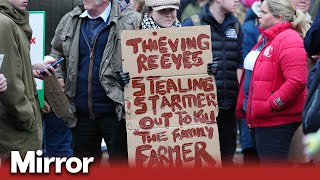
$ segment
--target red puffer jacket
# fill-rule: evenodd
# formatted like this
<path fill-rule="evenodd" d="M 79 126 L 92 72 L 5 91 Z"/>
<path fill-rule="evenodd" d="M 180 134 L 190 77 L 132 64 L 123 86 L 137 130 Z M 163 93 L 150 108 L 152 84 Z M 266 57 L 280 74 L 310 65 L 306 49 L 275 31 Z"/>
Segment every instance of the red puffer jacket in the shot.
<path fill-rule="evenodd" d="M 284 23 L 279 23 L 263 31 L 262 35 L 268 39 L 267 43 L 262 50 L 255 64 L 251 79 L 248 101 L 247 123 L 249 127 L 262 127 L 273 126 L 297 122 L 301 122 L 301 116 L 307 93 L 306 92 L 307 70 L 307 55 L 304 49 L 303 40 L 297 32 L 291 28 L 291 22 L 282 22 Z"/>

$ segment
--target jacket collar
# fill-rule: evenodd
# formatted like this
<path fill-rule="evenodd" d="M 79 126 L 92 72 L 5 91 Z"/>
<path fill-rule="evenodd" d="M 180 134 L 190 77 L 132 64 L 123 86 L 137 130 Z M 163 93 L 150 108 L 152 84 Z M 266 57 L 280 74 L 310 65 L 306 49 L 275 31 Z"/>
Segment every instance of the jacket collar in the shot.
<path fill-rule="evenodd" d="M 28 17 L 29 19 L 28 12 L 25 10 L 21 10 L 17 8 L 16 8 L 8 2 L 6 1 L 8 0 L 0 0 L 0 12 L 10 18 L 17 24 L 23 25 L 24 24 L 28 23 Z"/>
<path fill-rule="evenodd" d="M 21 10 L 15 7 L 5 0 L 0 0 L 0 13 L 3 14 L 14 21 L 25 33 L 28 39 L 30 39 L 32 35 L 32 30 L 29 24 L 29 15 L 28 11 L 24 10 Z"/>
<path fill-rule="evenodd" d="M 210 6 L 211 5 L 207 4 L 206 5 L 202 7 L 202 9 L 200 13 L 200 15 L 203 19 L 205 21 L 210 25 L 218 26 L 218 23 L 210 11 Z M 229 14 L 226 14 L 225 18 L 222 24 L 223 30 L 224 31 L 230 24 L 234 24 L 238 22 L 237 18 L 231 13 L 227 13 Z"/>
<path fill-rule="evenodd" d="M 111 9 L 112 5 L 111 1 L 108 6 L 106 8 L 102 13 L 103 14 L 101 14 L 96 18 L 101 17 L 104 21 L 106 23 L 110 14 Z M 80 16 L 82 18 L 87 17 L 91 19 L 95 19 L 93 18 L 92 17 L 86 9 Z"/>
<path fill-rule="evenodd" d="M 283 21 L 285 22 L 281 22 L 276 24 L 269 28 L 264 30 L 263 28 L 259 27 L 259 30 L 263 36 L 270 40 L 274 39 L 277 35 L 287 29 L 291 28 L 292 26 L 291 22 L 287 21 Z"/>
<path fill-rule="evenodd" d="M 108 25 L 112 22 L 117 22 L 117 18 L 118 18 L 120 14 L 121 16 L 121 10 L 119 6 L 117 1 L 115 0 L 110 0 L 111 4 L 112 4 L 111 9 L 111 10 L 108 21 Z M 72 11 L 70 15 L 71 15 L 71 17 L 79 16 L 85 11 L 84 6 L 83 4 L 80 5 L 75 7 Z"/>

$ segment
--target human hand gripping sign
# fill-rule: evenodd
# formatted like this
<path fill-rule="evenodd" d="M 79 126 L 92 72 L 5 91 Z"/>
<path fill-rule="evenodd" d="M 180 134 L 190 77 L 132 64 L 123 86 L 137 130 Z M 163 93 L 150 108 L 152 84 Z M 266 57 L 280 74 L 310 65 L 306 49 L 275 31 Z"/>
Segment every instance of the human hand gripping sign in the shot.
<path fill-rule="evenodd" d="M 216 76 L 219 66 L 219 62 L 221 59 L 221 57 L 217 57 L 213 59 L 213 61 L 207 64 L 207 72 L 209 75 L 213 75 Z"/>

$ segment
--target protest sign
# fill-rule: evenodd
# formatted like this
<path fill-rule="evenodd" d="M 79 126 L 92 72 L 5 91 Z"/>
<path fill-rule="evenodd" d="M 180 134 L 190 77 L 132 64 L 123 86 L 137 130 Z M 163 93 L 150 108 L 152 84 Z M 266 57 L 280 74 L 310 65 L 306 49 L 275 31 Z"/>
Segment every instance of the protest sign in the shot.
<path fill-rule="evenodd" d="M 45 95 L 47 99 L 47 100 L 56 116 L 65 120 L 70 119 L 75 119 L 75 117 L 73 113 L 72 114 L 71 106 L 66 96 L 54 74 L 51 75 L 51 76 L 45 79 Z"/>
<path fill-rule="evenodd" d="M 210 26 L 198 26 L 196 27 L 133 31 L 123 31 L 121 37 L 123 64 L 123 72 L 130 72 L 131 81 L 125 88 L 125 98 L 129 164 L 135 167 L 215 167 L 221 165 L 218 131 L 216 121 L 218 110 L 215 79 L 207 74 L 207 63 L 212 62 Z"/>
<path fill-rule="evenodd" d="M 30 42 L 30 55 L 32 63 L 33 64 L 39 63 L 39 62 L 43 61 L 44 56 L 45 52 L 45 26 L 46 24 L 45 19 L 46 15 L 44 11 L 30 11 L 29 22 L 33 32 L 32 35 Z M 43 81 L 35 78 L 36 83 L 37 85 L 38 95 L 41 107 L 43 107 L 44 101 L 44 92 Z"/>

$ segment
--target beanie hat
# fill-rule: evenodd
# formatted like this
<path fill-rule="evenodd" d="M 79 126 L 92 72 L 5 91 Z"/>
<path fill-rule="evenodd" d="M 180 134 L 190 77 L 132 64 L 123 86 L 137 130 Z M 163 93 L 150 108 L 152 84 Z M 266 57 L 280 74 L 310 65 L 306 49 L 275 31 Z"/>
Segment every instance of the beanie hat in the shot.
<path fill-rule="evenodd" d="M 258 16 L 260 14 L 261 10 L 261 4 L 263 3 L 259 2 L 255 2 L 251 5 L 253 6 L 251 7 L 254 13 Z"/>
<path fill-rule="evenodd" d="M 260 0 L 241 0 L 241 2 L 244 6 L 245 7 L 251 7 L 253 3 L 257 1 L 262 1 Z"/>
<path fill-rule="evenodd" d="M 179 9 L 180 1 L 181 0 L 145 0 L 145 6 L 149 7 L 153 7 L 151 8 L 157 11 L 159 10 L 168 8 Z"/>

